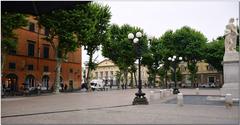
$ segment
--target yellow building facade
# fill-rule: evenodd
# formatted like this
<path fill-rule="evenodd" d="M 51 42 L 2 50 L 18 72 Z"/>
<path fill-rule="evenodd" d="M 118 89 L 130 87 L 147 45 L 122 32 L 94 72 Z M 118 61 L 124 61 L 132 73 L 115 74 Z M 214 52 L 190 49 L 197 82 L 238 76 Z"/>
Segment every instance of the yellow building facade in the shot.
<path fill-rule="evenodd" d="M 214 83 L 217 87 L 221 87 L 223 84 L 223 77 L 222 73 L 217 71 L 213 66 L 209 65 L 209 64 L 202 61 L 203 62 L 198 62 L 197 65 L 198 69 L 197 76 L 197 84 L 199 85 L 195 85 L 195 87 L 199 86 L 203 84 L 210 83 Z M 187 63 L 181 63 L 183 64 L 179 64 L 179 66 L 181 73 L 183 76 L 182 83 L 188 86 L 190 86 L 191 82 L 189 79 L 190 77 L 190 72 L 189 72 L 187 67 Z"/>
<path fill-rule="evenodd" d="M 114 82 L 113 83 L 113 85 L 117 85 L 116 80 L 116 76 L 117 72 L 119 72 L 120 71 L 118 67 L 119 66 L 116 66 L 110 59 L 106 59 L 98 63 L 97 68 L 95 70 L 91 71 L 91 79 L 100 79 L 110 81 Z M 143 84 L 147 83 L 148 76 L 147 72 L 147 68 L 142 66 L 141 67 L 141 76 L 142 82 Z M 129 86 L 131 76 L 130 72 L 128 75 L 128 84 Z M 136 76 L 136 80 L 138 81 L 138 70 L 137 68 Z M 135 77 L 134 79 L 134 84 L 135 82 Z M 136 66 L 137 67 L 137 63 Z"/>

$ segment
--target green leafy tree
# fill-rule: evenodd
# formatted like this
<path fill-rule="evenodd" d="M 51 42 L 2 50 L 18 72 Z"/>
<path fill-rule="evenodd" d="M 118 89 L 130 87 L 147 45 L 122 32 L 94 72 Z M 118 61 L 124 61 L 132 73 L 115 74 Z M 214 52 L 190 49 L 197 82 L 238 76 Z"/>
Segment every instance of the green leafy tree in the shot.
<path fill-rule="evenodd" d="M 196 80 L 197 76 L 196 74 L 198 70 L 197 69 L 197 65 L 196 67 L 197 62 L 202 60 L 204 56 L 204 49 L 206 45 L 207 39 L 201 32 L 197 31 L 196 30 L 186 26 L 185 26 L 180 29 L 176 30 L 173 35 L 174 35 L 174 39 L 171 45 L 176 47 L 173 49 L 175 54 L 178 56 L 182 56 L 185 62 L 186 61 L 188 64 L 188 68 L 191 74 L 190 75 L 191 81 L 193 86 L 196 86 Z"/>
<path fill-rule="evenodd" d="M 164 71 L 163 67 L 160 67 L 157 73 L 157 74 L 160 78 L 160 83 L 163 84 L 164 84 L 165 75 L 165 71 Z"/>
<path fill-rule="evenodd" d="M 99 47 L 103 42 L 108 40 L 108 36 L 107 29 L 108 29 L 111 16 L 110 8 L 106 5 L 106 6 L 96 3 L 89 3 L 85 5 L 79 5 L 76 9 L 72 10 L 73 15 L 70 19 L 74 23 L 71 26 L 77 35 L 79 44 L 80 45 L 84 47 L 84 50 L 86 50 L 89 57 L 88 69 L 86 82 L 88 83 L 88 87 L 89 85 L 90 87 L 89 78 L 90 71 L 94 69 L 95 64 L 93 60 L 93 54 L 100 49 L 99 48 Z M 80 21 L 75 21 L 77 20 L 82 20 Z"/>
<path fill-rule="evenodd" d="M 158 72 L 161 62 L 162 63 L 165 53 L 165 49 L 164 45 L 160 40 L 160 39 L 153 38 L 150 43 L 149 50 L 144 56 L 143 54 L 143 64 L 147 66 L 148 68 L 149 73 L 152 74 L 149 76 L 151 76 L 153 81 L 150 81 L 151 85 L 151 86 L 155 87 L 156 85 L 156 76 Z"/>
<path fill-rule="evenodd" d="M 118 90 L 120 87 L 120 82 L 122 77 L 122 73 L 119 71 L 117 71 L 115 77 L 116 75 L 116 79 Z"/>
<path fill-rule="evenodd" d="M 2 16 L 1 21 L 1 61 L 1 68 L 3 71 L 6 56 L 7 54 L 10 50 L 14 50 L 16 49 L 17 41 L 17 37 L 15 33 L 13 32 L 14 30 L 19 28 L 23 26 L 26 26 L 27 24 L 26 16 L 22 14 L 18 13 L 12 13 L 4 12 L 0 15 Z"/>
<path fill-rule="evenodd" d="M 131 76 L 130 84 L 131 88 L 134 88 L 134 82 L 133 83 L 134 80 L 132 79 L 135 79 L 135 82 L 137 82 L 136 77 L 136 73 L 137 69 L 135 65 L 131 65 L 128 71 L 130 72 Z M 137 84 L 137 83 L 135 83 L 136 86 Z"/>
<path fill-rule="evenodd" d="M 182 81 L 182 75 L 180 70 L 179 67 L 176 71 L 176 80 L 177 82 Z M 173 82 L 175 78 L 174 77 L 174 72 L 175 71 L 171 70 L 171 79 Z"/>
<path fill-rule="evenodd" d="M 103 55 L 104 56 L 112 60 L 119 68 L 122 73 L 123 71 L 124 79 L 124 83 L 122 83 L 126 86 L 128 81 L 127 76 L 128 72 L 128 68 L 133 65 L 134 65 L 134 63 L 137 58 L 137 50 L 132 42 L 133 41 L 128 40 L 128 34 L 131 33 L 135 33 L 139 31 L 143 33 L 143 37 L 139 39 L 140 55 L 141 55 L 146 51 L 147 45 L 147 39 L 145 34 L 144 34 L 142 29 L 135 27 L 131 27 L 131 26 L 126 24 L 122 26 L 121 27 L 115 24 L 111 25 L 108 31 L 110 38 L 109 40 L 104 42 L 102 47 L 102 51 Z"/>
<path fill-rule="evenodd" d="M 204 53 L 205 53 L 205 61 L 216 69 L 217 71 L 222 72 L 223 72 L 223 67 L 222 63 L 224 54 L 224 37 L 218 37 L 217 39 L 212 41 L 212 42 L 207 43 L 207 45 L 206 45 Z"/>
<path fill-rule="evenodd" d="M 71 16 L 71 14 L 67 11 L 63 10 L 59 10 L 57 11 L 53 11 L 50 13 L 43 15 L 42 14 L 39 18 L 39 23 L 45 27 L 46 28 L 50 29 L 49 36 L 48 36 L 44 39 L 49 42 L 55 51 L 56 65 L 56 75 L 55 80 L 54 93 L 59 93 L 60 82 L 61 66 L 64 60 L 67 60 L 67 56 L 69 52 L 74 52 L 79 47 L 77 41 L 78 41 L 76 36 L 74 32 L 71 27 L 68 26 L 72 25 L 72 21 L 68 20 Z M 58 38 L 58 42 L 56 42 L 55 38 Z"/>
<path fill-rule="evenodd" d="M 164 47 L 162 51 L 164 52 L 162 56 L 163 56 L 162 61 L 163 65 L 161 69 L 162 70 L 164 70 L 160 72 L 163 72 L 162 77 L 164 77 L 165 88 L 168 88 L 168 84 L 167 82 L 169 79 L 168 71 L 169 71 L 171 67 L 170 67 L 171 65 L 169 64 L 171 64 L 169 60 L 168 61 L 168 57 L 172 56 L 173 54 L 174 56 L 175 50 L 174 52 L 175 48 L 175 45 L 172 43 L 174 39 L 174 32 L 171 30 L 166 31 L 160 38 L 160 42 L 161 41 Z"/>

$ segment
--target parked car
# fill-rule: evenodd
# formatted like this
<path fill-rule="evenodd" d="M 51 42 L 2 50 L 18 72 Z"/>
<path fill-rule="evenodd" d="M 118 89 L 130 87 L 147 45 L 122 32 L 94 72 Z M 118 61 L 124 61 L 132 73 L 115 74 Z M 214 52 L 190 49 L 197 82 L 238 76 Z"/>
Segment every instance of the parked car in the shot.
<path fill-rule="evenodd" d="M 191 84 L 182 83 L 181 86 L 183 88 L 191 88 Z"/>
<path fill-rule="evenodd" d="M 199 87 L 206 88 L 210 87 L 209 86 L 209 84 L 205 83 L 200 85 L 199 86 Z"/>
<path fill-rule="evenodd" d="M 201 84 L 200 87 L 205 88 L 211 88 L 209 87 L 214 88 L 217 86 L 213 83 L 203 83 L 205 84 Z"/>

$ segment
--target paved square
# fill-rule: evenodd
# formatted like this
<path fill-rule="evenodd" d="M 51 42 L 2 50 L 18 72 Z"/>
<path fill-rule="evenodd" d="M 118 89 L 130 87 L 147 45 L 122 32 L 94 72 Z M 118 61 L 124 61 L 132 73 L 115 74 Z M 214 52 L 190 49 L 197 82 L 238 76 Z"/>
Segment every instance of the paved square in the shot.
<path fill-rule="evenodd" d="M 234 106 L 228 110 L 224 105 L 196 105 L 186 104 L 182 107 L 179 107 L 175 104 L 169 104 L 163 103 L 170 99 L 175 98 L 176 95 L 171 95 L 161 99 L 157 96 L 153 99 L 149 100 L 149 105 L 132 105 L 132 103 L 136 89 L 130 89 L 126 90 L 112 90 L 108 91 L 86 92 L 64 93 L 57 95 L 52 95 L 32 97 L 27 97 L 5 98 L 1 99 L 2 105 L 2 109 L 1 116 L 2 124 L 67 124 L 138 124 L 229 124 L 239 124 L 239 106 Z M 219 95 L 219 89 L 209 89 L 201 90 L 200 88 L 200 94 L 205 95 Z M 184 89 L 180 91 L 186 95 L 194 94 L 194 89 Z M 150 91 L 157 91 L 157 89 L 145 89 L 143 90 L 147 95 L 148 99 L 149 99 Z"/>

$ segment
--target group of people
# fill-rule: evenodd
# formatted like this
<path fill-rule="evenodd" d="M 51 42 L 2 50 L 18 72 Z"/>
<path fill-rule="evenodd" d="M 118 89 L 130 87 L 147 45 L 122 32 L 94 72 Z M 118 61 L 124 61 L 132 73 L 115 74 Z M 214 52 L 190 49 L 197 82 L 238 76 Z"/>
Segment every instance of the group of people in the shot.
<path fill-rule="evenodd" d="M 67 91 L 68 89 L 68 85 L 66 84 L 61 83 L 60 86 L 61 84 L 61 90 L 63 91 Z M 73 87 L 70 83 L 70 87 L 72 91 Z"/>

